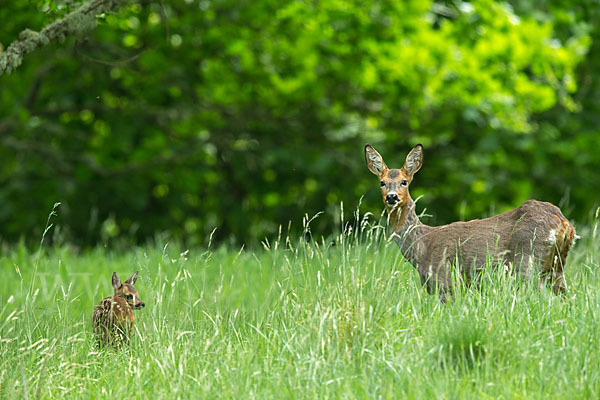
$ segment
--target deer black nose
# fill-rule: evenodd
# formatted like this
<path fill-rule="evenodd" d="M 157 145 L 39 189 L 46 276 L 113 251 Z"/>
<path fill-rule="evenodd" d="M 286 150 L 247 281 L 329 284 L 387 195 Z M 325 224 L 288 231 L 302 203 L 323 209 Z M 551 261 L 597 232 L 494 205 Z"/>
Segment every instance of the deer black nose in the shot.
<path fill-rule="evenodd" d="M 399 201 L 399 199 L 396 193 L 391 193 L 386 196 L 386 203 L 390 204 L 388 205 L 393 205 Z"/>
<path fill-rule="evenodd" d="M 145 307 L 145 303 L 144 302 L 140 302 L 139 304 L 138 302 L 138 308 L 140 308 L 140 309 Z"/>

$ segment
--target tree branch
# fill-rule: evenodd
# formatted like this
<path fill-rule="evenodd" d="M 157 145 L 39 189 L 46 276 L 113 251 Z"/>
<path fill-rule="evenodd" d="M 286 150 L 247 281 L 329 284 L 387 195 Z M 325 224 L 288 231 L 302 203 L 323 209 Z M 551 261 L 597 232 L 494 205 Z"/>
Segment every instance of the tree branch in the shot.
<path fill-rule="evenodd" d="M 127 64 L 136 60 L 150 49 L 145 49 L 137 54 L 128 58 L 123 60 L 113 61 L 107 61 L 94 58 L 87 55 L 83 53 L 78 51 L 77 53 L 87 60 L 93 62 L 104 65 L 111 66 L 121 66 Z"/>
<path fill-rule="evenodd" d="M 37 97 L 43 81 L 47 74 L 52 69 L 54 65 L 54 60 L 46 63 L 36 71 L 34 79 L 24 104 L 24 105 L 30 113 L 33 111 Z"/>
<path fill-rule="evenodd" d="M 38 33 L 27 28 L 19 34 L 19 40 L 13 42 L 5 51 L 0 53 L 0 76 L 4 73 L 9 73 L 17 68 L 22 62 L 23 58 L 26 54 L 35 50 L 54 41 L 63 39 L 69 36 L 82 34 L 92 30 L 96 27 L 96 16 L 102 13 L 112 11 L 124 4 L 128 0 L 92 0 L 84 4 L 74 11 L 45 27 Z"/>

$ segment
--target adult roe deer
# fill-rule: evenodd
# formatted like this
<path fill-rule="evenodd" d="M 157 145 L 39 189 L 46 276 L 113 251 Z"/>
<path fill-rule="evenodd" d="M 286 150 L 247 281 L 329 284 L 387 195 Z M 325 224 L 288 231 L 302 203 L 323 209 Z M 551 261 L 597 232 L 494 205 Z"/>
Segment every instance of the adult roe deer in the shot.
<path fill-rule="evenodd" d="M 137 279 L 138 273 L 137 271 L 123 283 L 114 271 L 112 277 L 112 284 L 114 291 L 114 295 L 103 299 L 96 307 L 93 314 L 93 325 L 96 336 L 98 346 L 112 345 L 117 348 L 130 339 L 135 318 L 133 312 L 134 309 L 140 309 L 145 307 L 145 303 L 141 300 L 137 291 L 133 286 Z"/>
<path fill-rule="evenodd" d="M 428 226 L 421 223 L 415 211 L 415 206 L 408 189 L 415 173 L 421 168 L 423 161 L 423 149 L 420 143 L 410 151 L 401 169 L 389 169 L 380 154 L 368 143 L 365 147 L 365 156 L 368 169 L 379 178 L 384 202 L 394 234 L 394 238 L 403 255 L 418 271 L 421 280 L 431 294 L 437 288 L 443 301 L 451 290 L 452 266 L 457 264 L 461 276 L 468 282 L 487 263 L 505 266 L 525 279 L 540 273 L 540 286 L 542 277 L 547 278 L 547 283 L 557 294 L 565 291 L 566 285 L 563 274 L 568 252 L 576 237 L 574 228 L 554 204 L 529 199 L 517 208 L 486 219 L 458 222 L 440 226 Z"/>

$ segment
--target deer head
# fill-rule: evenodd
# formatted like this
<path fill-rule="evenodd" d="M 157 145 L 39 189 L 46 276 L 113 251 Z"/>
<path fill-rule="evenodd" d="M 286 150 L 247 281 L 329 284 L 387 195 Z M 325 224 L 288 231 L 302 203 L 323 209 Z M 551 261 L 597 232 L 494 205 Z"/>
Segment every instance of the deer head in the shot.
<path fill-rule="evenodd" d="M 122 283 L 116 272 L 113 272 L 112 281 L 112 285 L 114 289 L 114 296 L 124 298 L 128 304 L 132 309 L 140 309 L 145 307 L 145 303 L 141 300 L 137 291 L 133 286 L 137 280 L 138 272 L 136 271 L 132 276 Z"/>
<path fill-rule="evenodd" d="M 412 181 L 414 174 L 421 168 L 423 160 L 423 149 L 421 144 L 419 144 L 411 150 L 407 156 L 404 164 L 401 169 L 389 169 L 385 163 L 381 155 L 371 146 L 368 143 L 365 147 L 365 157 L 368 169 L 379 178 L 383 200 L 387 210 L 390 212 L 397 208 L 401 209 L 407 206 L 410 202 L 409 186 Z"/>

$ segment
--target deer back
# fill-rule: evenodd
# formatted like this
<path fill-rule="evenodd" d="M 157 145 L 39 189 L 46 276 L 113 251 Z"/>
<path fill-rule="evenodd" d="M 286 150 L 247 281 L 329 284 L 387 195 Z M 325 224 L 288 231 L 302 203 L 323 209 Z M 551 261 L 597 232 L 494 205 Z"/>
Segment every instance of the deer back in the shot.
<path fill-rule="evenodd" d="M 462 274 L 468 277 L 487 263 L 509 266 L 527 276 L 531 275 L 535 266 L 539 265 L 543 273 L 548 271 L 552 263 L 553 250 L 559 240 L 572 227 L 563 215 L 559 208 L 549 203 L 530 199 L 517 208 L 489 218 L 464 222 L 456 222 L 442 226 L 425 228 L 421 238 L 413 238 L 415 249 L 413 260 L 423 280 L 434 278 L 445 287 L 450 283 L 450 265 L 458 265 Z"/>

